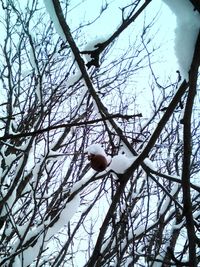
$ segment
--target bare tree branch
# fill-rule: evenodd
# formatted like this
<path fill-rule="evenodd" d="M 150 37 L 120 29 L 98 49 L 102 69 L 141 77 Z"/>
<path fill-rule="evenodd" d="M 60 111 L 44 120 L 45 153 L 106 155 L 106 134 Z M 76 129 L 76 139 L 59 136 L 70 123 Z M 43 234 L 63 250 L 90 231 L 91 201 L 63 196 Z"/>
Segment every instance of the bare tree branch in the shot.
<path fill-rule="evenodd" d="M 196 251 L 196 241 L 197 237 L 196 237 L 193 217 L 192 204 L 191 196 L 190 181 L 190 176 L 191 168 L 190 170 L 191 162 L 191 155 L 192 151 L 191 144 L 192 144 L 191 139 L 192 139 L 191 132 L 191 120 L 193 107 L 194 103 L 194 99 L 196 94 L 196 88 L 198 75 L 198 71 L 200 64 L 200 31 L 198 37 L 196 44 L 193 59 L 189 73 L 189 90 L 187 98 L 184 116 L 183 121 L 184 129 L 183 127 L 184 143 L 183 165 L 182 178 L 183 199 L 184 205 L 184 213 L 186 217 L 187 225 L 187 231 L 189 243 L 189 258 L 190 266 L 197 266 Z"/>

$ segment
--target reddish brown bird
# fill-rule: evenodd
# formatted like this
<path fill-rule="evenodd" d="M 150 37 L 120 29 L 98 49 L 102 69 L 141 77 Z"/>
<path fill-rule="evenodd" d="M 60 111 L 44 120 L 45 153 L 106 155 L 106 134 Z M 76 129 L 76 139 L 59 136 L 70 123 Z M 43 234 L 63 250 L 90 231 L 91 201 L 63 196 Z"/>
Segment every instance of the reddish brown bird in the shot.
<path fill-rule="evenodd" d="M 90 154 L 88 157 L 88 158 L 91 162 L 91 167 L 96 171 L 100 172 L 105 170 L 108 164 L 107 160 L 106 159 L 103 155 L 97 154 L 98 155 Z"/>

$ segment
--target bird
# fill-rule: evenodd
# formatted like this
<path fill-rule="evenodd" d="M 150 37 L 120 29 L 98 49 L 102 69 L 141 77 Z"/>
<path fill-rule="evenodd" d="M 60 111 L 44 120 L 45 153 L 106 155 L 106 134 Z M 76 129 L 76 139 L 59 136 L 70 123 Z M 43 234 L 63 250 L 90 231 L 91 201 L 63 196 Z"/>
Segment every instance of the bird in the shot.
<path fill-rule="evenodd" d="M 90 159 L 91 165 L 91 166 L 95 171 L 100 172 L 104 171 L 107 168 L 108 164 L 106 157 L 100 154 L 91 154 L 89 155 L 88 156 L 89 161 Z"/>

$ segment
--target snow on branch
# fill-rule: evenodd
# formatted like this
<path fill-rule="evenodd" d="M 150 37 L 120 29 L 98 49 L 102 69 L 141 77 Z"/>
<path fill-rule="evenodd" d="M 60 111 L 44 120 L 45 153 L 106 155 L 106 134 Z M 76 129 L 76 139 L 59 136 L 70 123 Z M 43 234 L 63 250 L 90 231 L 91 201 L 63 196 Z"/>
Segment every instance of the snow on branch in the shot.
<path fill-rule="evenodd" d="M 28 266 L 34 262 L 37 257 L 40 250 L 47 250 L 48 248 L 47 246 L 52 237 L 59 233 L 60 230 L 69 222 L 72 217 L 76 212 L 80 204 L 80 197 L 78 193 L 72 200 L 67 203 L 57 216 L 55 222 L 48 220 L 43 224 L 39 226 L 32 228 L 32 230 L 30 227 L 27 232 L 27 226 L 29 227 L 29 223 L 17 228 L 21 237 L 23 237 L 25 232 L 27 233 L 23 243 L 22 252 L 18 254 L 17 248 L 21 240 L 18 240 L 13 244 L 12 249 L 13 252 L 16 252 L 17 256 L 16 255 L 15 260 L 14 266 L 20 266 L 16 264 L 23 263 L 24 267 Z"/>
<path fill-rule="evenodd" d="M 60 24 L 59 20 L 56 14 L 54 6 L 52 0 L 43 0 L 47 11 L 49 14 L 52 21 L 57 32 L 64 42 L 66 42 L 66 38 L 62 28 Z"/>
<path fill-rule="evenodd" d="M 77 195 L 75 195 L 73 199 L 65 205 L 65 206 L 62 210 L 59 215 L 59 219 L 48 229 L 47 235 L 45 239 L 45 240 L 49 240 L 51 238 L 60 231 L 61 228 L 69 222 L 72 217 L 76 212 L 80 204 L 80 197 L 78 193 Z M 51 225 L 51 222 L 50 223 Z"/>
<path fill-rule="evenodd" d="M 200 27 L 200 16 L 198 12 L 194 10 L 194 6 L 192 4 L 189 0 L 178 0 L 174 1 L 168 0 L 163 0 L 168 6 L 176 16 L 176 21 L 177 23 L 175 31 L 175 51 L 181 72 L 181 73 L 186 80 L 188 80 L 188 74 L 192 60 L 196 41 Z"/>

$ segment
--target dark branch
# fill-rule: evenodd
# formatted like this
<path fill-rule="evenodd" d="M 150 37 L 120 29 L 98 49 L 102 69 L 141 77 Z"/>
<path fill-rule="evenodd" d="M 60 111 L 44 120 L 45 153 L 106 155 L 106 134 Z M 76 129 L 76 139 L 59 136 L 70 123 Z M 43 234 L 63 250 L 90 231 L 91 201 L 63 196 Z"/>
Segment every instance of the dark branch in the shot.
<path fill-rule="evenodd" d="M 192 112 L 196 93 L 196 89 L 198 74 L 198 69 L 200 65 L 200 30 L 199 33 L 196 44 L 195 48 L 192 62 L 191 67 L 189 73 L 189 90 L 187 98 L 183 120 L 183 136 L 184 140 L 183 147 L 184 150 L 183 155 L 183 161 L 182 180 L 183 200 L 184 210 L 184 214 L 186 218 L 186 224 L 188 237 L 189 247 L 189 261 L 191 267 L 197 267 L 196 250 L 196 238 L 194 222 L 193 217 L 192 203 L 190 187 L 191 166 L 192 144 L 191 140 L 192 140 L 191 126 Z"/>
<path fill-rule="evenodd" d="M 105 121 L 110 119 L 119 118 L 127 120 L 137 117 L 142 117 L 142 115 L 140 112 L 139 114 L 131 115 L 114 114 L 104 118 L 96 119 L 88 121 L 78 122 L 77 121 L 72 123 L 61 124 L 47 127 L 42 129 L 35 130 L 35 131 L 16 134 L 7 134 L 1 137 L 0 136 L 0 141 L 4 141 L 10 139 L 15 139 L 23 137 L 34 136 L 41 134 L 45 132 L 50 132 L 48 131 L 64 128 L 70 128 L 76 126 L 82 126 L 89 125 L 100 122 Z"/>
<path fill-rule="evenodd" d="M 184 266 L 190 266 L 189 262 L 182 262 L 176 258 L 171 248 L 169 247 L 168 246 L 167 251 L 171 256 L 172 259 L 176 265 L 177 266 L 179 267 Z"/>
<path fill-rule="evenodd" d="M 190 1 L 193 5 L 195 10 L 198 10 L 199 14 L 200 12 L 200 1 L 198 0 L 190 0 Z"/>

